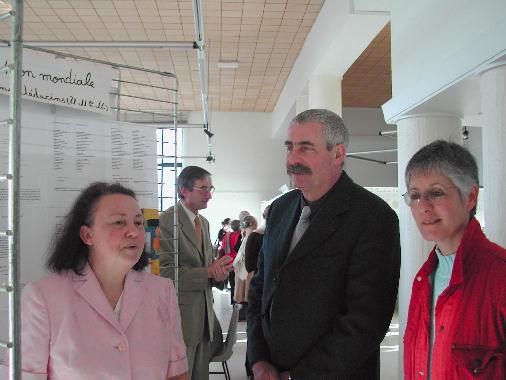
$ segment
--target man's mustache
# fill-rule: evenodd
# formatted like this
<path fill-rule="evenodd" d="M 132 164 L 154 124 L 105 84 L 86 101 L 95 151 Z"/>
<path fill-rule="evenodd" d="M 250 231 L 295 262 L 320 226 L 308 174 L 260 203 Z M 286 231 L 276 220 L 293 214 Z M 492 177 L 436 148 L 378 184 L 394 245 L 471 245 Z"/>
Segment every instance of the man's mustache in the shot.
<path fill-rule="evenodd" d="M 312 174 L 312 170 L 308 167 L 301 164 L 294 164 L 292 165 L 287 165 L 287 173 L 288 175 L 293 174 Z"/>

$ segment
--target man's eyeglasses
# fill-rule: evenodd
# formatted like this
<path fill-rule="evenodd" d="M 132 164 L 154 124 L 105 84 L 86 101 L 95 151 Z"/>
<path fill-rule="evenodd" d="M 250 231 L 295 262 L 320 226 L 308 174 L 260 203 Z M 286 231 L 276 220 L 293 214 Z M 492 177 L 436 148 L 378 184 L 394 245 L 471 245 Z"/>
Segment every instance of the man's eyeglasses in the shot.
<path fill-rule="evenodd" d="M 410 190 L 403 194 L 404 199 L 406 204 L 411 207 L 417 206 L 422 198 L 428 202 L 432 204 L 437 204 L 441 202 L 448 194 L 447 190 L 452 188 L 456 188 L 456 186 L 449 186 L 447 187 L 441 187 L 433 188 L 422 193 L 415 190 Z"/>
<path fill-rule="evenodd" d="M 215 190 L 215 187 L 213 186 L 209 187 L 205 186 L 201 187 L 192 187 L 192 189 L 200 191 L 202 193 L 208 193 L 213 194 Z"/>

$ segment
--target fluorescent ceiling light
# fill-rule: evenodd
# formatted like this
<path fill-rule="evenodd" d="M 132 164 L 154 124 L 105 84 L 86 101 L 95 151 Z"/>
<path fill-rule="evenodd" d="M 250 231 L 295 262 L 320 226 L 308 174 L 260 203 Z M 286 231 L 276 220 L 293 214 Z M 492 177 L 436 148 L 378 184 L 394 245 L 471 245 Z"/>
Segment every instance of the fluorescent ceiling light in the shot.
<path fill-rule="evenodd" d="M 221 69 L 234 69 L 238 68 L 238 62 L 236 61 L 219 61 L 218 63 L 218 67 Z"/>

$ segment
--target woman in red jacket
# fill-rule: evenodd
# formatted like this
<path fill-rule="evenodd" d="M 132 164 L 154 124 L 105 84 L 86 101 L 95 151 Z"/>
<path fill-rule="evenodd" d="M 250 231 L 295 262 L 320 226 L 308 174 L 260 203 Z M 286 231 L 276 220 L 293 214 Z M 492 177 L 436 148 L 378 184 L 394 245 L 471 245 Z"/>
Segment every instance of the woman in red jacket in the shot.
<path fill-rule="evenodd" d="M 483 233 L 478 221 L 474 218 L 478 194 L 478 169 L 473 156 L 464 148 L 459 145 L 444 141 L 436 141 L 420 149 L 408 163 L 405 176 L 408 191 L 403 196 L 424 239 L 435 242 L 435 246 L 414 280 L 404 341 L 404 371 L 406 380 L 415 379 L 448 380 L 484 379 L 491 380 L 506 379 L 506 250 L 488 240 Z"/>
<path fill-rule="evenodd" d="M 219 257 L 226 255 L 230 256 L 233 262 L 236 256 L 238 251 L 241 244 L 241 232 L 240 228 L 241 222 L 238 220 L 233 220 L 230 224 L 231 231 L 229 231 L 224 235 L 219 253 Z M 233 271 L 229 273 L 229 282 L 231 289 L 231 304 L 235 303 L 234 299 L 235 283 L 235 272 Z"/>

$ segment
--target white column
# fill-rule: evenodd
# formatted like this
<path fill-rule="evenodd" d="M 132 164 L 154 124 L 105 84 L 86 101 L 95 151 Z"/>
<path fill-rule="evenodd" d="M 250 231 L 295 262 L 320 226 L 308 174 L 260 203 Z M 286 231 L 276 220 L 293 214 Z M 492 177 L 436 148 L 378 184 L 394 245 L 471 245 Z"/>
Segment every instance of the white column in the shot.
<path fill-rule="evenodd" d="M 340 116 L 342 116 L 342 99 L 341 86 L 342 78 L 335 75 L 325 75 L 319 74 L 317 75 L 313 75 L 309 78 L 308 85 L 308 106 L 310 109 L 315 108 L 321 108 L 328 109 L 336 113 Z"/>
<path fill-rule="evenodd" d="M 482 139 L 483 147 L 483 185 L 484 207 L 485 230 L 488 238 L 501 246 L 506 246 L 506 210 L 504 206 L 504 191 L 506 186 L 506 66 L 503 62 L 502 66 L 492 67 L 482 73 L 480 78 L 481 84 Z"/>
<path fill-rule="evenodd" d="M 297 97 L 295 106 L 296 110 L 296 115 L 308 109 L 308 95 L 306 94 L 302 94 Z"/>
<path fill-rule="evenodd" d="M 401 253 L 401 269 L 399 289 L 399 379 L 403 379 L 403 338 L 406 325 L 409 302 L 411 294 L 412 283 L 415 275 L 427 258 L 428 254 L 434 243 L 425 241 L 422 237 L 412 217 L 410 209 L 404 202 L 402 195 L 407 191 L 405 183 L 405 169 L 410 158 L 422 147 L 438 139 L 448 140 L 461 144 L 461 122 L 458 117 L 451 115 L 432 115 L 411 115 L 398 120 L 397 124 L 398 162 L 399 213 L 400 225 Z"/>

